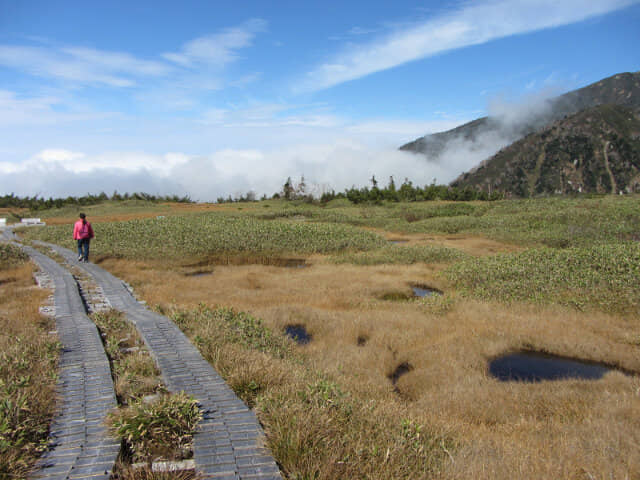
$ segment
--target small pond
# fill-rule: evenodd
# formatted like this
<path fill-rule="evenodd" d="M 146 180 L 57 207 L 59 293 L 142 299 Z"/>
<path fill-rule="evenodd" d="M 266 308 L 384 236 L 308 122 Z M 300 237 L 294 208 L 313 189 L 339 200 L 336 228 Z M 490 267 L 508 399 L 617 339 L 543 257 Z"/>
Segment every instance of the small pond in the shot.
<path fill-rule="evenodd" d="M 538 352 L 519 352 L 505 355 L 491 361 L 489 365 L 489 371 L 492 376 L 502 381 L 537 382 L 544 380 L 580 379 L 600 379 L 613 368 L 602 364 L 546 354 Z"/>
<path fill-rule="evenodd" d="M 279 261 L 276 265 L 287 268 L 305 268 L 310 266 L 307 264 L 305 259 L 285 258 Z"/>
<path fill-rule="evenodd" d="M 213 274 L 213 271 L 209 270 L 199 270 L 195 271 L 189 272 L 184 273 L 185 276 L 192 277 L 201 277 L 211 275 Z"/>
<path fill-rule="evenodd" d="M 303 325 L 289 325 L 285 327 L 285 334 L 291 338 L 295 341 L 300 345 L 304 345 L 309 343 L 313 337 L 308 333 Z"/>
<path fill-rule="evenodd" d="M 395 385 L 401 376 L 413 370 L 413 366 L 407 362 L 404 362 L 397 366 L 393 373 L 387 377 L 392 381 L 393 385 Z"/>
<path fill-rule="evenodd" d="M 415 285 L 411 287 L 413 291 L 414 297 L 426 297 L 436 295 L 442 295 L 442 292 L 436 289 L 423 285 Z"/>

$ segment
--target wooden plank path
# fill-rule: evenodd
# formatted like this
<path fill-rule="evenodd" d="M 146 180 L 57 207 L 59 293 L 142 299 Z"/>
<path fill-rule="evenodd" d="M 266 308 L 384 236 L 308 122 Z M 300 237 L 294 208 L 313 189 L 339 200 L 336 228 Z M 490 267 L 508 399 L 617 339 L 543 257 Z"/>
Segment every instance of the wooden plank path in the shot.
<path fill-rule="evenodd" d="M 74 252 L 55 245 L 46 244 L 71 264 L 75 264 L 90 275 L 103 292 L 112 307 L 124 313 L 129 320 L 134 323 L 161 371 L 165 383 L 171 392 L 183 391 L 197 399 L 203 411 L 203 417 L 194 436 L 194 459 L 197 471 L 205 478 L 229 480 L 238 479 L 274 480 L 282 478 L 278 466 L 266 447 L 266 438 L 256 416 L 238 397 L 189 340 L 171 320 L 164 316 L 151 311 L 133 297 L 122 281 L 100 267 L 90 263 L 78 263 Z"/>
<path fill-rule="evenodd" d="M 22 246 L 26 252 L 53 283 L 55 317 L 58 336 L 63 348 L 60 355 L 57 387 L 59 398 L 59 408 L 50 430 L 50 450 L 39 459 L 35 471 L 30 478 L 53 480 L 73 479 L 78 480 L 85 479 L 108 480 L 112 472 L 121 444 L 120 440 L 110 436 L 105 423 L 106 415 L 117 406 L 109 362 L 96 326 L 87 316 L 76 282 L 70 273 L 53 260 L 34 249 Z"/>

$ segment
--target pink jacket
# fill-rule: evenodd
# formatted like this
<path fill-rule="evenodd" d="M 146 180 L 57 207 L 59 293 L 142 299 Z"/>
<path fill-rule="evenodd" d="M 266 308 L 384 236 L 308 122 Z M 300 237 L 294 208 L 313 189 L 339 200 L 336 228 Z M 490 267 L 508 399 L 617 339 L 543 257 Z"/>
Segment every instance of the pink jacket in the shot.
<path fill-rule="evenodd" d="M 82 219 L 81 219 L 75 223 L 74 227 L 73 236 L 74 240 L 86 239 L 90 239 L 94 238 L 94 233 L 91 225 L 88 221 L 84 223 Z"/>

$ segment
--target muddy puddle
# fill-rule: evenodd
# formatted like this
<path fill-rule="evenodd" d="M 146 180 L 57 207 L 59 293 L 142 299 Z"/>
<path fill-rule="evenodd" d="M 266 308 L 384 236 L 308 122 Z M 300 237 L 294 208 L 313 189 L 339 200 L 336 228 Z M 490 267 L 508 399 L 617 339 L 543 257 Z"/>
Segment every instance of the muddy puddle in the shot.
<path fill-rule="evenodd" d="M 401 245 L 406 244 L 410 241 L 406 240 L 389 240 L 389 243 L 393 245 Z"/>
<path fill-rule="evenodd" d="M 289 325 L 285 327 L 285 334 L 291 338 L 300 345 L 304 345 L 309 343 L 313 337 L 308 333 L 303 325 Z"/>
<path fill-rule="evenodd" d="M 518 352 L 502 356 L 491 361 L 489 365 L 489 374 L 501 381 L 538 382 L 545 380 L 582 379 L 595 380 L 602 378 L 607 373 L 615 369 L 607 365 L 537 352 Z"/>

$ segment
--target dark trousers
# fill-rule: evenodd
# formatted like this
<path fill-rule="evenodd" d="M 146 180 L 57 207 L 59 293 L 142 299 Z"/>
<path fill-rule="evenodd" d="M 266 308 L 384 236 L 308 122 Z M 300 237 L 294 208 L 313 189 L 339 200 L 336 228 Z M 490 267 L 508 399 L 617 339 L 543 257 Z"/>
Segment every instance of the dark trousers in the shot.
<path fill-rule="evenodd" d="M 91 239 L 87 238 L 85 239 L 81 239 L 77 240 L 78 250 L 78 255 L 80 258 L 81 256 L 84 261 L 88 261 L 89 253 L 90 240 Z"/>

